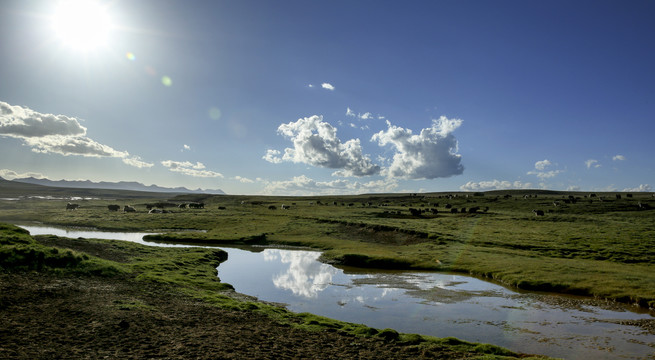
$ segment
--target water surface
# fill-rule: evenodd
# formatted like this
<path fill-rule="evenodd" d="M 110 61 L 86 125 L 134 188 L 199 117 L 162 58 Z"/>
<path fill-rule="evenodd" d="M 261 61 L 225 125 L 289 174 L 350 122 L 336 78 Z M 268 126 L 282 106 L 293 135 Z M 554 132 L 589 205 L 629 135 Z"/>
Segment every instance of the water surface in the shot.
<path fill-rule="evenodd" d="M 218 275 L 222 281 L 232 284 L 238 292 L 255 296 L 263 300 L 284 303 L 294 312 L 307 312 L 378 328 L 393 328 L 401 332 L 425 334 L 440 337 L 452 336 L 469 341 L 490 343 L 521 352 L 542 354 L 572 359 L 588 358 L 605 359 L 642 359 L 653 355 L 655 348 L 655 336 L 645 333 L 640 327 L 617 324 L 620 320 L 653 319 L 649 314 L 612 310 L 581 304 L 568 298 L 535 293 L 519 293 L 498 285 L 468 276 L 428 272 L 376 271 L 345 271 L 317 261 L 320 252 L 268 249 L 255 253 L 237 249 L 226 249 L 229 253 L 228 261 L 218 266 Z"/>
<path fill-rule="evenodd" d="M 172 244 L 163 244 L 144 241 L 142 237 L 154 233 L 148 232 L 122 232 L 102 231 L 90 229 L 78 228 L 64 228 L 40 225 L 26 225 L 18 224 L 16 225 L 29 231 L 31 235 L 53 235 L 71 238 L 91 238 L 115 240 L 121 240 L 139 243 L 140 244 L 154 246 L 165 246 L 184 247 L 184 245 Z"/>

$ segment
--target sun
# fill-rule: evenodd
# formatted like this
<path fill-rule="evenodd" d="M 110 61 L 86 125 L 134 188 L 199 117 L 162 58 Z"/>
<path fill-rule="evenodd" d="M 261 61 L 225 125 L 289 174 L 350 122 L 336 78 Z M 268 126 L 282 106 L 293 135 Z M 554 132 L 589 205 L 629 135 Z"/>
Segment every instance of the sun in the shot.
<path fill-rule="evenodd" d="M 87 52 L 107 45 L 109 40 L 110 34 L 112 28 L 110 16 L 107 7 L 96 1 L 90 0 L 69 0 L 65 1 L 61 1 L 56 8 L 52 18 L 52 22 L 55 33 L 61 42 L 67 46 L 76 50 Z"/>

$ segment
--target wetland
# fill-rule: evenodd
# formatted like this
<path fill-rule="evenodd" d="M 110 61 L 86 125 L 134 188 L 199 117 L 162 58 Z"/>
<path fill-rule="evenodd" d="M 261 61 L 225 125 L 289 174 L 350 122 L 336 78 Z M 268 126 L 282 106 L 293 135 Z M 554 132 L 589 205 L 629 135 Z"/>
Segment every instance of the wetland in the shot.
<path fill-rule="evenodd" d="M 219 246 L 229 254 L 213 270 L 217 293 L 244 294 L 240 300 L 221 300 L 240 308 L 272 306 L 281 302 L 296 315 L 319 316 L 320 320 L 307 318 L 295 322 L 370 339 L 426 354 L 447 342 L 452 345 L 489 343 L 507 348 L 508 353 L 536 353 L 565 358 L 576 358 L 580 351 L 601 358 L 644 358 L 654 350 L 652 306 L 654 297 L 653 258 L 653 213 L 638 206 L 651 200 L 650 194 L 637 194 L 633 197 L 600 201 L 583 194 L 533 192 L 528 194 L 510 192 L 475 194 L 397 194 L 348 197 L 289 198 L 218 196 L 169 198 L 169 213 L 149 214 L 145 208 L 147 201 L 131 201 L 137 213 L 109 212 L 106 207 L 117 200 L 82 200 L 77 210 L 65 211 L 65 202 L 54 200 L 3 201 L 0 219 L 13 223 L 38 221 L 44 224 L 147 233 L 145 243 Z M 137 278 L 183 288 L 207 286 L 201 275 L 188 269 L 170 274 L 151 263 L 138 265 L 132 264 L 113 271 L 130 274 L 141 271 Z M 44 246 L 65 246 L 83 254 L 102 255 L 91 246 L 83 246 L 64 238 L 43 235 L 33 237 Z M 482 352 L 471 357 L 502 353 L 491 345 L 471 345 Z M 202 209 L 179 208 L 180 202 L 204 202 Z M 446 208 L 478 207 L 477 212 L 448 212 Z M 248 284 L 247 280 L 266 281 L 271 289 L 261 294 L 264 284 Z M 397 315 L 383 315 L 381 308 L 399 308 Z M 146 252 L 189 251 L 182 248 L 154 250 L 149 246 Z M 231 248 L 235 246 L 256 245 L 255 252 Z M 205 289 L 191 297 L 209 300 Z M 354 330 L 339 321 L 366 325 Z M 543 208 L 545 216 L 534 216 L 533 208 Z M 270 247 L 303 247 L 302 252 Z M 273 259 L 285 269 L 272 270 Z M 261 270 L 262 275 L 234 276 Z M 245 301 L 251 305 L 235 305 L 230 301 Z M 564 204 L 570 197 L 579 198 L 575 203 Z M 200 248 L 193 251 L 218 251 Z M 86 243 L 97 240 L 76 239 Z"/>

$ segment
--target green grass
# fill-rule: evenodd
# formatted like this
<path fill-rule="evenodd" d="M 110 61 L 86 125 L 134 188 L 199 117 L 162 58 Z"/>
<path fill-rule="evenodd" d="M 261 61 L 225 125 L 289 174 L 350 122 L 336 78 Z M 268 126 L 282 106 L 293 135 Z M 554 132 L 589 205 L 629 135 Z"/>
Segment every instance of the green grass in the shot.
<path fill-rule="evenodd" d="M 152 241 L 228 244 L 264 243 L 313 247 L 324 251 L 322 259 L 333 263 L 362 267 L 456 271 L 490 278 L 505 284 L 525 289 L 553 291 L 593 296 L 655 308 L 655 210 L 640 209 L 637 203 L 655 205 L 652 194 L 637 193 L 617 199 L 614 193 L 597 193 L 594 198 L 582 193 L 538 191 L 508 191 L 471 194 L 422 194 L 416 197 L 405 194 L 305 197 L 230 196 L 196 196 L 169 199 L 172 204 L 188 201 L 204 201 L 206 209 L 179 209 L 171 206 L 171 214 L 148 214 L 144 206 L 159 199 L 80 201 L 80 210 L 65 211 L 65 201 L 0 201 L 0 219 L 7 221 L 41 221 L 48 224 L 92 227 L 109 230 L 143 231 L 165 229 L 173 231 L 150 237 Z M 124 204 L 129 201 L 138 209 L 136 214 L 109 212 L 106 207 L 110 203 Z M 488 208 L 487 212 L 451 214 L 446 204 L 456 208 Z M 425 209 L 436 208 L 440 212 L 411 216 L 409 208 Z M 545 216 L 534 216 L 532 209 L 544 210 Z M 290 210 L 279 210 L 282 204 L 291 206 Z M 188 228 L 206 232 L 184 232 Z M 576 201 L 567 204 L 571 195 Z M 269 211 L 271 204 L 278 209 Z"/>
<path fill-rule="evenodd" d="M 17 270 L 24 271 L 36 270 L 41 271 L 84 273 L 103 276 L 114 276 L 125 271 L 122 267 L 97 258 L 91 257 L 86 254 L 71 250 L 44 246 L 38 243 L 23 229 L 0 223 L 0 270 L 13 271 Z"/>

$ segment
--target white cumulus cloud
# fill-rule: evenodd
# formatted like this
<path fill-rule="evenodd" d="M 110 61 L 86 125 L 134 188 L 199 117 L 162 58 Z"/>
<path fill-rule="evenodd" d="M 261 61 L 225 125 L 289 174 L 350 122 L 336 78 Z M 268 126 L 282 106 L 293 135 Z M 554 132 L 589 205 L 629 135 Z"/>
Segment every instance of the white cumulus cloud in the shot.
<path fill-rule="evenodd" d="M 554 165 L 550 160 L 546 159 L 545 160 L 537 161 L 535 164 L 535 169 L 526 173 L 529 175 L 533 175 L 538 177 L 542 181 L 549 178 L 552 178 L 563 172 L 562 170 L 545 170 L 550 167 Z M 545 186 L 543 183 L 541 187 Z"/>
<path fill-rule="evenodd" d="M 0 134 L 6 136 L 25 139 L 26 138 L 38 138 L 46 136 L 84 136 L 87 129 L 80 124 L 77 119 L 63 115 L 43 114 L 34 111 L 28 108 L 24 108 L 19 106 L 13 106 L 4 102 L 0 102 Z"/>
<path fill-rule="evenodd" d="M 359 116 L 361 118 L 359 119 L 366 120 L 373 119 L 373 115 L 369 112 L 367 112 Z"/>
<path fill-rule="evenodd" d="M 67 156 L 108 157 L 121 158 L 125 164 L 140 167 L 147 167 L 148 163 L 137 161 L 135 157 L 131 157 L 127 151 L 119 151 L 107 145 L 101 144 L 86 136 L 87 129 L 79 123 L 78 119 L 63 115 L 44 114 L 32 110 L 26 107 L 14 106 L 0 101 L 0 136 L 10 137 L 20 139 L 35 152 L 46 154 L 52 153 Z"/>
<path fill-rule="evenodd" d="M 282 162 L 282 158 L 278 156 L 282 153 L 280 151 L 272 149 L 268 149 L 266 153 L 262 158 L 267 161 L 273 163 L 277 164 Z"/>
<path fill-rule="evenodd" d="M 324 89 L 331 90 L 329 91 L 334 91 L 335 89 L 335 88 L 332 84 L 328 83 L 322 83 L 321 86 Z"/>
<path fill-rule="evenodd" d="M 612 158 L 614 162 L 615 161 L 625 161 L 626 159 L 626 157 L 622 155 L 618 154 L 616 155 Z"/>
<path fill-rule="evenodd" d="M 548 160 L 546 159 L 544 160 L 535 162 L 535 169 L 540 170 L 545 170 L 545 168 L 553 164 Z"/>
<path fill-rule="evenodd" d="M 337 129 L 323 120 L 322 116 L 316 115 L 299 119 L 295 122 L 280 125 L 277 132 L 290 139 L 293 143 L 293 148 L 286 148 L 281 160 L 297 163 L 303 163 L 319 167 L 340 169 L 333 174 L 339 176 L 363 176 L 374 175 L 380 172 L 380 167 L 372 163 L 368 155 L 363 154 L 360 139 L 351 139 L 343 143 L 337 136 Z M 264 157 L 267 161 L 275 163 L 279 162 L 279 151 L 269 149 Z"/>
<path fill-rule="evenodd" d="M 181 162 L 177 161 L 170 160 L 161 161 L 161 164 L 169 169 L 170 171 L 180 173 L 188 176 L 208 178 L 213 177 L 218 177 L 223 178 L 224 176 L 217 172 L 205 170 L 205 165 L 199 162 L 197 162 L 194 164 L 188 161 Z"/>
<path fill-rule="evenodd" d="M 390 145 L 396 149 L 391 165 L 384 172 L 389 177 L 394 177 L 412 179 L 432 179 L 462 174 L 464 169 L 461 163 L 461 155 L 457 154 L 458 143 L 452 133 L 456 129 L 462 124 L 462 120 L 456 119 L 448 119 L 443 116 L 438 119 L 433 120 L 431 127 L 422 129 L 419 135 L 414 135 L 410 129 L 406 129 L 393 125 L 387 120 L 388 129 L 373 135 L 371 140 L 377 141 L 380 146 Z"/>

